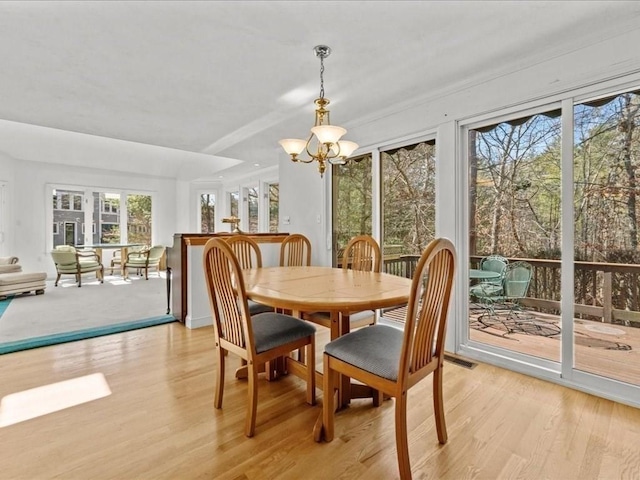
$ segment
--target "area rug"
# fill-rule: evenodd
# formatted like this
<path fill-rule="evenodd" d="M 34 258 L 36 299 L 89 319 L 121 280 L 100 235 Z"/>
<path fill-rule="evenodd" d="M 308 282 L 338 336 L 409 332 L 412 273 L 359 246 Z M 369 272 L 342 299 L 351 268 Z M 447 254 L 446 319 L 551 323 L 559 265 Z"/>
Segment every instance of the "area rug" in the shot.
<path fill-rule="evenodd" d="M 82 287 L 78 288 L 73 279 L 61 280 L 58 287 L 54 287 L 52 282 L 48 280 L 44 295 L 20 295 L 0 301 L 0 354 L 21 350 L 116 333 L 176 321 L 175 317 L 167 312 L 167 290 L 164 274 L 157 276 L 150 275 L 149 280 L 136 276 L 126 280 L 119 276 L 106 276 L 103 284 L 94 278 L 83 279 Z"/>

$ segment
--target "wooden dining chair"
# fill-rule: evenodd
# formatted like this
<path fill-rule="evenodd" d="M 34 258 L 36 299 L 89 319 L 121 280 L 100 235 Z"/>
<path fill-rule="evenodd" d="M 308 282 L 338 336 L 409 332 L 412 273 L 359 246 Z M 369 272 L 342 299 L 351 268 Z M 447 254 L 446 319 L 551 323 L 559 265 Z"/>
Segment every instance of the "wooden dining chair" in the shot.
<path fill-rule="evenodd" d="M 260 247 L 253 239 L 245 235 L 231 235 L 233 236 L 223 237 L 232 249 L 238 260 L 241 269 L 262 268 L 262 257 Z M 261 313 L 275 311 L 272 307 L 248 300 L 250 314 L 253 315 Z"/>
<path fill-rule="evenodd" d="M 439 442 L 443 444 L 447 442 L 447 437 L 443 401 L 443 370 L 445 333 L 455 269 L 456 256 L 454 246 L 449 240 L 440 238 L 431 242 L 422 254 L 413 277 L 406 317 L 404 332 L 396 328 L 380 324 L 354 331 L 338 338 L 326 345 L 323 357 L 323 431 L 325 440 L 331 442 L 334 436 L 334 421 L 336 400 L 334 394 L 339 374 L 343 374 L 395 398 L 395 422 L 397 455 L 400 475 L 403 480 L 411 478 L 406 419 L 408 389 L 433 372 L 433 397 L 436 428 Z"/>
<path fill-rule="evenodd" d="M 342 262 L 342 269 L 349 270 L 381 272 L 382 259 L 381 250 L 376 240 L 369 235 L 360 235 L 352 238 L 347 244 L 343 253 Z M 350 328 L 358 328 L 376 323 L 376 312 L 371 309 L 350 314 Z M 331 315 L 327 312 L 316 312 L 305 315 L 305 319 L 329 328 L 331 324 Z"/>
<path fill-rule="evenodd" d="M 311 266 L 311 244 L 308 238 L 301 234 L 291 234 L 285 238 L 281 244 L 279 266 Z"/>
<path fill-rule="evenodd" d="M 252 437 L 255 431 L 258 391 L 258 366 L 301 348 L 305 348 L 307 361 L 302 369 L 306 369 L 306 401 L 311 405 L 315 405 L 315 327 L 306 322 L 288 315 L 272 312 L 250 315 L 242 269 L 237 257 L 229 244 L 220 238 L 212 238 L 205 243 L 203 259 L 206 282 L 214 324 L 214 334 L 217 357 L 217 380 L 214 403 L 215 408 L 222 408 L 225 366 L 225 352 L 234 353 L 247 362 L 248 371 L 248 401 L 245 425 L 245 436 Z"/>

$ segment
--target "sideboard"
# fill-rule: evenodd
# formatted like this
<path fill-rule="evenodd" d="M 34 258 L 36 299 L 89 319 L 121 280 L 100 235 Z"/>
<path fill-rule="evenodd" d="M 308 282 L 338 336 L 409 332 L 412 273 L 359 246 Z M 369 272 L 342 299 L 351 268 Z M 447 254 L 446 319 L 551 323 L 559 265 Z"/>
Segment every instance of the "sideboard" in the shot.
<path fill-rule="evenodd" d="M 230 237 L 238 233 L 175 233 L 173 240 L 173 245 L 167 249 L 167 265 L 171 279 L 171 310 L 176 319 L 184 323 L 189 329 L 212 324 L 208 295 L 206 288 L 202 263 L 202 258 L 204 246 L 209 239 L 215 237 Z M 289 233 L 258 233 L 254 234 L 245 234 L 260 244 L 264 267 L 278 265 L 280 244 Z"/>

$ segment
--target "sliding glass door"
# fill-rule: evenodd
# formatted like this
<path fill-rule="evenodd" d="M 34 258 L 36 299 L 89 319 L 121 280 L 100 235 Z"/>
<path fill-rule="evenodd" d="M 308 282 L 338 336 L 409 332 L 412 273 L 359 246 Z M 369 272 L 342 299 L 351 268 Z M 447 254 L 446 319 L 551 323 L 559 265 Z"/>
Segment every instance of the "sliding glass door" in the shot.
<path fill-rule="evenodd" d="M 574 365 L 576 369 L 640 386 L 640 279 L 639 218 L 640 186 L 638 176 L 640 165 L 640 90 L 579 103 L 574 108 L 574 209 L 575 213 L 574 234 L 574 274 L 576 310 L 574 324 Z"/>
<path fill-rule="evenodd" d="M 576 101 L 570 97 L 549 107 L 471 124 L 463 129 L 467 158 L 468 212 L 468 257 L 465 265 L 468 321 L 461 351 L 530 371 L 567 380 L 572 384 L 618 398 L 640 398 L 640 207 L 640 89 L 635 89 Z"/>
<path fill-rule="evenodd" d="M 345 166 L 331 166 L 332 192 L 332 246 L 333 266 L 341 266 L 343 251 L 349 240 L 355 236 L 365 234 L 372 235 L 372 214 L 373 210 L 372 197 L 372 158 L 370 154 L 352 158 Z"/>
<path fill-rule="evenodd" d="M 561 194 L 560 173 L 560 110 L 554 109 L 471 128 L 468 133 L 469 186 L 469 338 L 480 343 L 559 362 L 561 341 L 560 316 Z"/>
<path fill-rule="evenodd" d="M 430 140 L 381 151 L 380 158 L 381 169 L 382 219 L 382 243 L 385 272 L 411 279 L 420 255 L 429 242 L 435 238 L 435 140 Z"/>

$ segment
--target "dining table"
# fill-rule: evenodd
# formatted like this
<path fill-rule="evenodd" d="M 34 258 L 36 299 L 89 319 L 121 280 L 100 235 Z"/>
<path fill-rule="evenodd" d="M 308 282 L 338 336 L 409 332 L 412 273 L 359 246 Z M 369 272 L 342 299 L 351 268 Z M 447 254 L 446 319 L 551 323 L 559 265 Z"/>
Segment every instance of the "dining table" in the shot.
<path fill-rule="evenodd" d="M 304 266 L 302 267 L 267 267 L 244 270 L 243 275 L 247 297 L 252 300 L 290 313 L 295 317 L 304 318 L 304 312 L 328 312 L 331 318 L 329 339 L 333 340 L 350 332 L 350 315 L 357 312 L 404 305 L 408 302 L 412 280 L 385 273 L 316 266 Z M 375 402 L 374 392 L 367 386 L 359 384 L 352 384 L 348 377 L 342 376 L 338 390 L 338 408 L 347 406 L 353 398 L 373 397 Z M 285 358 L 286 370 L 302 377 L 304 372 L 293 358 Z M 314 438 L 320 438 L 322 430 L 321 415 L 314 428 Z M 322 386 L 322 373 L 316 371 L 317 385 Z"/>

